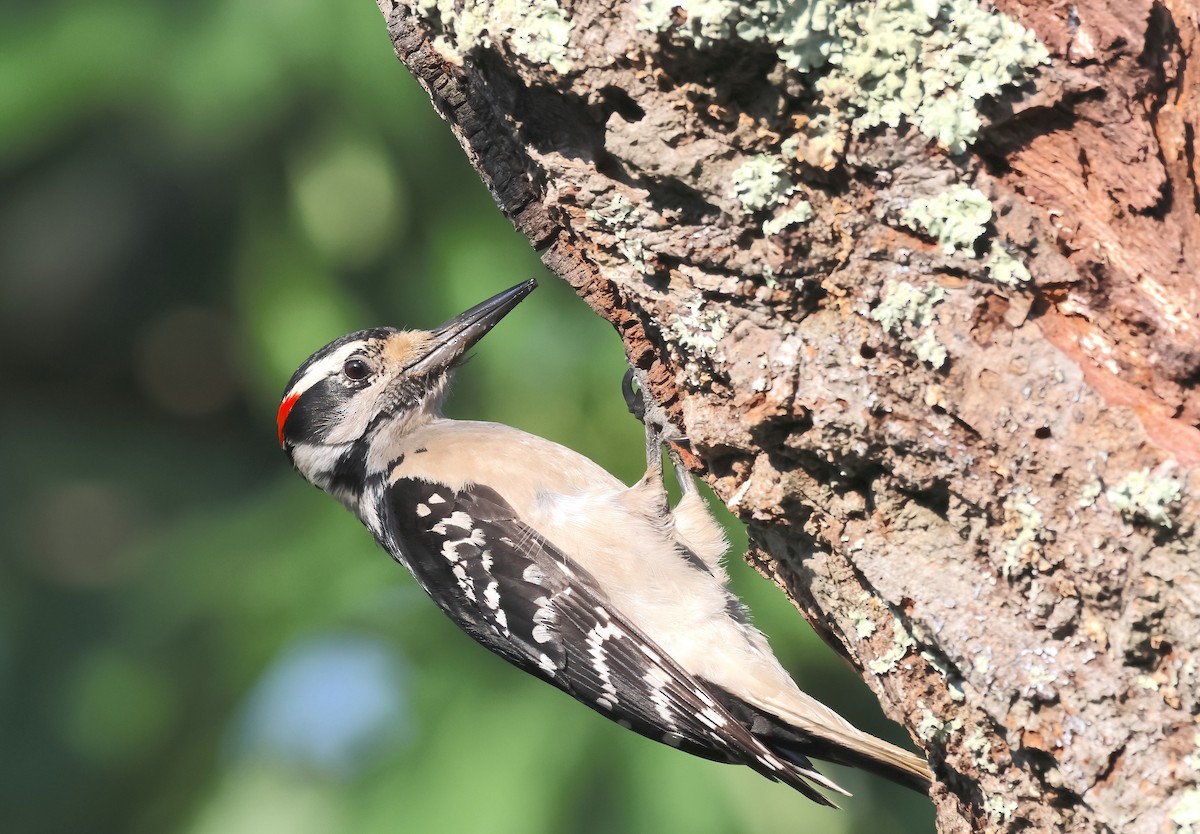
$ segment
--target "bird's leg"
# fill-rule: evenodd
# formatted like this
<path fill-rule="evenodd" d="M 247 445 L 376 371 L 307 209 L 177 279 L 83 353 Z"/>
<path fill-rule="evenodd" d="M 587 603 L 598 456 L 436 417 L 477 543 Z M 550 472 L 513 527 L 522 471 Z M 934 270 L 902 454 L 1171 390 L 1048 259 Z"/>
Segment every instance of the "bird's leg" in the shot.
<path fill-rule="evenodd" d="M 683 437 L 667 416 L 664 409 L 652 399 L 643 378 L 644 373 L 631 367 L 622 378 L 622 391 L 628 410 L 644 424 L 646 432 L 647 471 L 642 481 L 646 483 L 657 482 L 662 484 L 663 502 L 666 503 L 666 492 L 662 469 L 662 449 L 664 445 L 671 460 L 682 495 L 687 496 L 693 489 L 692 475 L 683 462 L 673 443 L 683 441 Z"/>
<path fill-rule="evenodd" d="M 669 517 L 672 537 L 680 552 L 695 566 L 714 576 L 724 576 L 719 564 L 729 546 L 725 534 L 709 510 L 707 504 L 695 486 L 692 474 L 685 465 L 676 445 L 686 440 L 668 418 L 664 410 L 651 397 L 640 372 L 632 369 L 625 374 L 622 389 L 629 410 L 644 423 L 646 431 L 647 473 L 633 489 L 642 494 L 653 512 Z M 673 511 L 669 506 L 662 468 L 662 448 L 665 444 L 682 494 Z"/>
<path fill-rule="evenodd" d="M 662 479 L 661 453 L 661 441 L 652 416 L 653 411 L 659 407 L 649 399 L 646 390 L 634 369 L 629 367 L 622 378 L 622 394 L 630 413 L 643 423 L 646 431 L 646 450 L 647 468 L 642 480 L 648 483 Z"/>
<path fill-rule="evenodd" d="M 684 463 L 677 449 L 672 444 L 667 444 L 667 452 L 672 462 L 677 482 L 679 486 L 681 494 L 681 498 L 686 497 L 694 490 L 694 477 L 691 472 Z"/>

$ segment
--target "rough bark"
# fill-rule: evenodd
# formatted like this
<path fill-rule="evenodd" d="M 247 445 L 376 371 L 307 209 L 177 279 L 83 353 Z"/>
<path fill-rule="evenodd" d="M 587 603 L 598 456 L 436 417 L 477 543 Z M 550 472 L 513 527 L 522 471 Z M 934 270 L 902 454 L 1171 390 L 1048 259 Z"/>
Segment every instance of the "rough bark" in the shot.
<path fill-rule="evenodd" d="M 1199 738 L 1200 563 L 1196 542 L 1200 449 L 1200 222 L 1195 133 L 1200 121 L 1199 11 L 1187 0 L 1039 4 L 1007 0 L 972 33 L 954 29 L 975 19 L 962 0 L 926 4 L 927 26 L 892 0 L 846 8 L 819 0 L 753 8 L 753 2 L 603 3 L 592 0 L 407 5 L 378 0 L 398 55 L 427 90 L 505 212 L 557 273 L 618 329 L 634 362 L 690 440 L 692 464 L 749 526 L 752 563 L 779 583 L 821 633 L 856 664 L 894 718 L 907 726 L 932 759 L 940 831 L 1200 831 Z M 911 68 L 882 68 L 899 37 L 917 44 Z M 942 78 L 937 56 L 952 48 L 974 73 Z M 871 54 L 870 31 L 895 25 L 886 53 Z"/>

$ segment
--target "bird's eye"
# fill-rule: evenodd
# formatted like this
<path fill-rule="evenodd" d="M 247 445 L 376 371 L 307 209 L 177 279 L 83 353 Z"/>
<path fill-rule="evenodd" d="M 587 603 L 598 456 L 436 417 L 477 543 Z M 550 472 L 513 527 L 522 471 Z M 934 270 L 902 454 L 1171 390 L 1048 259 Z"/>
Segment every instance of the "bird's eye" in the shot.
<path fill-rule="evenodd" d="M 370 368 L 365 360 L 357 358 L 351 358 L 346 361 L 343 367 L 343 372 L 346 377 L 353 381 L 359 381 L 364 379 L 370 374 Z"/>

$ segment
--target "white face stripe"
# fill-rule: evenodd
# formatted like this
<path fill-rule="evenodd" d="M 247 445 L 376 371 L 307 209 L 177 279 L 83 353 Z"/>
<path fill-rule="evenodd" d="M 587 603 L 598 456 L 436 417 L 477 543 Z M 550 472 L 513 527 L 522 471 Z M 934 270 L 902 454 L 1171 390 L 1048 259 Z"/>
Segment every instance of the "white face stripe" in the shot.
<path fill-rule="evenodd" d="M 320 404 L 321 414 L 311 416 L 314 421 L 307 443 L 334 446 L 350 444 L 361 439 L 386 407 L 393 420 L 405 421 L 439 413 L 441 399 L 445 391 L 447 369 L 438 377 L 426 381 L 422 389 L 392 390 L 404 376 L 413 359 L 426 353 L 432 337 L 427 331 L 408 331 L 380 328 L 355 334 L 349 342 L 326 347 L 327 353 L 320 353 L 306 366 L 284 396 L 279 413 L 286 422 L 287 410 L 316 386 L 327 381 L 332 386 L 331 395 Z M 346 360 L 360 355 L 371 367 L 371 375 L 363 381 L 351 382 L 343 376 Z"/>
<path fill-rule="evenodd" d="M 289 391 L 286 397 L 299 396 L 321 380 L 341 372 L 342 367 L 347 359 L 352 355 L 362 351 L 366 343 L 365 341 L 354 341 L 342 346 L 313 364 Z"/>
<path fill-rule="evenodd" d="M 348 395 L 339 408 L 327 415 L 329 430 L 320 441 L 321 445 L 338 447 L 355 441 L 364 433 L 375 413 L 375 408 L 363 407 L 368 403 L 373 404 L 382 389 L 386 388 L 392 378 L 390 370 L 381 356 L 381 339 L 361 338 L 339 346 L 313 363 L 288 391 L 285 399 L 297 400 L 312 387 L 327 379 L 339 380 L 345 363 L 352 356 L 363 355 L 371 366 L 374 377 L 368 385 Z"/>

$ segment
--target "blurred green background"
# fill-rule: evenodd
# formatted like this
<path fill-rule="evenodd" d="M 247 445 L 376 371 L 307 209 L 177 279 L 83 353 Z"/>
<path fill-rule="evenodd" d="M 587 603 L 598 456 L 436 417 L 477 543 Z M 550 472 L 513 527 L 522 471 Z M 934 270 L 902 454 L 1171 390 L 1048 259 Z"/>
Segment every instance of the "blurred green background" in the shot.
<path fill-rule="evenodd" d="M 857 796 L 832 813 L 746 770 L 696 760 L 628 733 L 476 648 L 450 625 L 344 510 L 293 474 L 275 442 L 274 412 L 285 381 L 309 352 L 345 331 L 378 324 L 432 325 L 532 273 L 544 286 L 484 342 L 460 375 L 449 413 L 504 421 L 573 445 L 632 482 L 642 466 L 641 427 L 625 413 L 619 389 L 624 357 L 617 337 L 538 262 L 499 213 L 428 101 L 393 56 L 380 15 L 370 0 L 204 0 L 194 3 L 100 0 L 88 4 L 9 2 L 0 11 L 0 351 L 5 383 L 0 442 L 0 830 L 7 832 L 181 832 L 191 834 L 370 832 L 864 832 L 933 830 L 929 803 L 880 781 L 829 768 Z M 865 689 L 811 634 L 780 594 L 738 562 L 735 579 L 783 658 L 806 687 L 870 730 L 898 740 Z"/>

